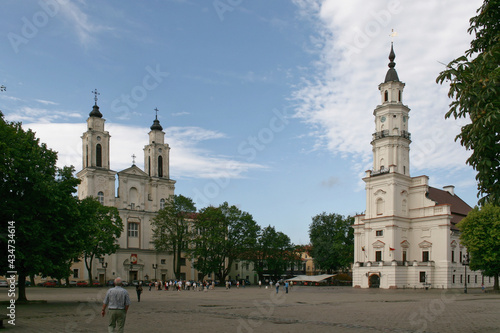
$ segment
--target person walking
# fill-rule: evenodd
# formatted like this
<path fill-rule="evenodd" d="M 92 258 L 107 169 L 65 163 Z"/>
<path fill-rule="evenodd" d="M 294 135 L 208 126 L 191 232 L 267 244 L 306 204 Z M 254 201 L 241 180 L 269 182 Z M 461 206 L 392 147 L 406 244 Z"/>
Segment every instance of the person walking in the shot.
<path fill-rule="evenodd" d="M 289 283 L 288 281 L 285 281 L 285 289 L 286 293 L 288 293 Z"/>
<path fill-rule="evenodd" d="M 276 282 L 275 286 L 276 288 L 276 293 L 278 294 L 279 293 L 279 289 L 280 285 L 279 282 Z"/>
<path fill-rule="evenodd" d="M 143 290 L 142 285 L 142 281 L 140 282 L 136 285 L 136 290 L 138 301 L 139 303 L 140 301 L 140 297 L 142 293 Z"/>
<path fill-rule="evenodd" d="M 262 282 L 260 279 L 258 283 L 259 284 L 259 288 L 261 288 Z"/>
<path fill-rule="evenodd" d="M 111 333 L 115 332 L 120 333 L 124 333 L 124 328 L 126 317 L 127 312 L 131 303 L 129 295 L 127 291 L 122 288 L 122 279 L 118 276 L 114 281 L 115 287 L 108 290 L 103 301 L 103 305 L 101 313 L 102 317 L 104 317 L 106 313 L 106 307 L 108 307 L 110 313 L 109 316 L 108 332 Z"/>

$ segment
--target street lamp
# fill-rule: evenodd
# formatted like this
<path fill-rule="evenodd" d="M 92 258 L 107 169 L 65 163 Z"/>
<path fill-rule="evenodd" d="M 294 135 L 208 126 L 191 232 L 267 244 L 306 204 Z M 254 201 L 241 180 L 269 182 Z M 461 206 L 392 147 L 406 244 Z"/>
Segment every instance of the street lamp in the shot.
<path fill-rule="evenodd" d="M 462 256 L 464 257 L 463 258 L 462 263 L 464 266 L 465 270 L 465 274 L 464 279 L 465 277 L 464 284 L 464 293 L 467 293 L 467 267 L 469 264 L 469 256 L 468 252 Z"/>
<path fill-rule="evenodd" d="M 104 268 L 105 272 L 104 284 L 108 283 L 107 282 L 106 275 L 106 270 L 108 266 L 108 263 L 107 262 L 103 262 L 101 263 L 103 268 Z"/>
<path fill-rule="evenodd" d="M 155 271 L 155 282 L 157 279 L 157 271 L 158 265 L 156 264 L 152 264 L 152 267 Z"/>

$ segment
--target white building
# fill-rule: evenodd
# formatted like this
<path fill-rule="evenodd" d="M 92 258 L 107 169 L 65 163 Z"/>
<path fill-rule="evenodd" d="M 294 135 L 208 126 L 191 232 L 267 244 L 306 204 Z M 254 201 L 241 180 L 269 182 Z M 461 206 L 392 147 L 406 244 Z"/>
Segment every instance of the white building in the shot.
<path fill-rule="evenodd" d="M 158 120 L 154 120 L 149 133 L 149 142 L 144 148 L 144 162 L 145 170 L 141 170 L 135 164 L 124 170 L 117 172 L 110 169 L 110 135 L 105 129 L 105 123 L 96 101 L 87 121 L 87 130 L 82 137 L 83 150 L 82 163 L 82 170 L 76 174 L 82 183 L 78 186 L 78 197 L 82 199 L 89 196 L 97 197 L 103 205 L 116 207 L 124 224 L 124 231 L 117 241 L 120 247 L 115 254 L 101 258 L 97 258 L 93 265 L 92 277 L 102 282 L 119 276 L 126 280 L 159 279 L 163 280 L 175 278 L 173 270 L 171 254 L 156 252 L 152 240 L 152 230 L 151 221 L 169 198 L 174 196 L 175 181 L 169 178 L 169 155 L 170 147 L 164 140 L 165 133 Z M 185 259 L 185 264 L 181 274 L 183 279 L 199 279 L 189 260 Z M 115 195 L 116 180 L 118 176 L 118 189 Z"/>
<path fill-rule="evenodd" d="M 364 215 L 356 216 L 354 226 L 354 253 L 353 286 L 363 288 L 373 287 L 388 288 L 462 288 L 466 280 L 471 287 L 491 284 L 491 278 L 483 277 L 480 272 L 471 272 L 467 267 L 467 277 L 462 262 L 467 250 L 459 242 L 459 232 L 455 225 L 472 209 L 454 193 L 454 186 L 447 186 L 442 190 L 430 187 L 427 176 L 411 177 L 409 157 L 411 138 L 408 128 L 410 110 L 403 102 L 403 92 L 405 84 L 399 80 L 394 63 L 395 55 L 391 45 L 389 69 L 383 82 L 379 86 L 381 102 L 374 111 L 376 129 L 371 143 L 373 154 L 373 170 L 368 170 L 363 180 L 366 184 L 366 210 Z"/>

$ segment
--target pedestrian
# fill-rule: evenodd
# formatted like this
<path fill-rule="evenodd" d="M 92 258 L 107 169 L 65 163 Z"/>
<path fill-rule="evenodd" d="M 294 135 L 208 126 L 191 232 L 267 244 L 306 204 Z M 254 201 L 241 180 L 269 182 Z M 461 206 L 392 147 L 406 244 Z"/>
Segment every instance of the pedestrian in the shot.
<path fill-rule="evenodd" d="M 485 291 L 485 287 L 483 282 L 481 285 L 482 292 L 484 293 Z"/>
<path fill-rule="evenodd" d="M 151 281 L 149 284 L 149 290 L 150 292 L 153 284 Z"/>
<path fill-rule="evenodd" d="M 286 293 L 288 293 L 289 283 L 288 281 L 285 281 L 285 287 Z"/>
<path fill-rule="evenodd" d="M 278 295 L 280 285 L 279 282 L 276 282 L 275 286 L 276 288 L 276 292 Z"/>
<path fill-rule="evenodd" d="M 142 281 L 140 282 L 136 285 L 136 290 L 138 301 L 139 303 L 140 301 L 140 297 L 143 290 L 142 285 Z"/>
<path fill-rule="evenodd" d="M 109 317 L 108 332 L 117 332 L 121 333 L 124 332 L 124 328 L 126 317 L 127 312 L 131 302 L 128 292 L 122 288 L 122 279 L 118 276 L 114 281 L 115 287 L 108 290 L 105 296 L 102 309 L 101 314 L 104 318 L 106 312 L 105 310 L 107 306 L 110 313 Z"/>
<path fill-rule="evenodd" d="M 260 279 L 258 283 L 259 284 L 259 288 L 261 288 L 262 282 Z"/>

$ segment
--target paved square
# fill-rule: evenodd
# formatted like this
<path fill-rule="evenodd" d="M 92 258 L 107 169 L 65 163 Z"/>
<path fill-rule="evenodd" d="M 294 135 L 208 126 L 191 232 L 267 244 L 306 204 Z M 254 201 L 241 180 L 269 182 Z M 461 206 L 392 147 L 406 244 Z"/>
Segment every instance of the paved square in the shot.
<path fill-rule="evenodd" d="M 125 328 L 126 332 L 298 332 L 350 332 L 482 332 L 500 332 L 500 294 L 483 293 L 479 290 L 471 290 L 465 295 L 462 290 L 406 290 L 354 289 L 350 287 L 293 287 L 287 295 L 281 289 L 278 295 L 275 290 L 252 286 L 238 289 L 234 287 L 229 290 L 221 287 L 206 292 L 198 291 L 158 291 L 145 289 L 139 304 L 133 287 L 128 288 L 132 301 Z M 107 332 L 107 319 L 100 316 L 102 301 L 107 288 L 27 288 L 28 300 L 44 300 L 48 302 L 16 306 L 16 327 L 5 322 L 5 332 Z M 7 292 L 1 291 L 0 300 L 5 314 L 8 299 Z"/>

